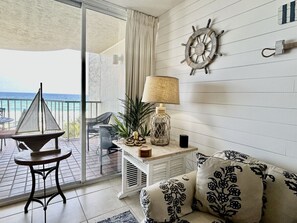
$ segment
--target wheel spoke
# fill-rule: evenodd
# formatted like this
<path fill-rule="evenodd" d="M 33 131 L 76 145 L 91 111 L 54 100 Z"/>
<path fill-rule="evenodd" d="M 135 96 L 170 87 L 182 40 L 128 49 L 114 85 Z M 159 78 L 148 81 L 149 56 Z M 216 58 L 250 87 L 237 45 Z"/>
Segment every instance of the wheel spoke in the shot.
<path fill-rule="evenodd" d="M 193 53 L 193 54 L 188 57 L 191 57 L 193 56 L 197 53 Z"/>
<path fill-rule="evenodd" d="M 195 61 L 197 64 L 199 57 L 197 54 L 197 57 Z"/>
<path fill-rule="evenodd" d="M 205 46 L 208 46 L 209 43 L 211 43 L 211 40 L 209 40 L 206 44 L 205 42 Z"/>
<path fill-rule="evenodd" d="M 204 42 L 206 39 L 205 40 L 206 34 L 204 34 L 202 42 L 204 43 Z"/>
<path fill-rule="evenodd" d="M 204 54 L 202 56 L 204 62 L 206 59 L 206 58 Z"/>

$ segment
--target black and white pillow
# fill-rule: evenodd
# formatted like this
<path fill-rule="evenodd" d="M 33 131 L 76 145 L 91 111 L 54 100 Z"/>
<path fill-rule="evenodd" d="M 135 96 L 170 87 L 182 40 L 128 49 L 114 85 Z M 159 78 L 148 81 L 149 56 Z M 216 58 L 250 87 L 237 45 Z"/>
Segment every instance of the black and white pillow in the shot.
<path fill-rule="evenodd" d="M 297 213 L 296 209 L 297 205 L 297 174 L 269 164 L 260 161 L 248 155 L 236 151 L 228 150 L 216 152 L 213 156 L 223 158 L 221 159 L 235 160 L 243 162 L 252 162 L 257 163 L 260 165 L 266 165 L 267 169 L 264 176 L 264 182 L 263 204 L 262 223 L 277 223 L 281 222 L 292 223 L 297 223 Z"/>
<path fill-rule="evenodd" d="M 142 189 L 140 199 L 141 204 L 143 208 L 146 219 L 145 223 L 156 222 L 173 222 L 184 223 L 188 221 L 183 221 L 181 217 L 192 212 L 192 205 L 194 196 L 195 184 L 195 172 L 191 172 L 193 173 L 186 174 L 167 180 L 157 183 L 146 188 Z M 157 204 L 151 202 L 157 202 Z"/>
<path fill-rule="evenodd" d="M 255 223 L 261 221 L 262 207 L 263 183 L 262 179 L 265 171 L 265 167 L 254 163 L 247 163 L 230 160 L 225 160 L 215 157 L 208 157 L 202 154 L 197 154 L 198 162 L 198 167 L 196 181 L 196 189 L 195 198 L 197 201 L 197 208 L 201 211 L 208 212 L 219 217 L 229 220 L 235 223 Z"/>
<path fill-rule="evenodd" d="M 221 158 L 225 160 L 231 160 L 235 161 L 248 163 L 253 162 L 259 161 L 254 158 L 248 155 L 237 151 L 231 150 L 223 150 L 225 151 L 220 151 L 215 153 L 213 156 L 216 157 Z"/>

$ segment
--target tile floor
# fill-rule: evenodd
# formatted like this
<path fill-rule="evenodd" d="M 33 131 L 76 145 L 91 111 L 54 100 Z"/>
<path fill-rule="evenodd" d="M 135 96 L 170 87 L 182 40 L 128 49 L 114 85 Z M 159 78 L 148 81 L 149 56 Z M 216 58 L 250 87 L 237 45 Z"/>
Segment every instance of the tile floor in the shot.
<path fill-rule="evenodd" d="M 139 202 L 139 195 L 138 193 L 120 200 L 116 197 L 121 188 L 121 176 L 113 179 L 104 181 L 94 184 L 66 191 L 64 193 L 67 199 L 66 205 L 63 203 L 60 197 L 54 198 L 50 203 L 47 210 L 47 223 L 59 223 L 63 222 L 72 223 L 96 223 L 99 221 L 123 212 L 129 210 L 132 212 L 139 222 L 143 219 L 143 214 Z M 0 208 L 0 222 L 11 223 L 44 223 L 44 212 L 39 203 L 32 202 L 28 213 L 24 214 L 23 209 L 26 202 L 21 202 L 7 206 L 5 206 Z"/>
<path fill-rule="evenodd" d="M 0 201 L 6 199 L 28 193 L 31 191 L 31 185 L 32 185 L 29 167 L 17 165 L 14 161 L 14 155 L 18 153 L 15 141 L 11 139 L 6 139 L 6 145 L 0 153 Z M 121 172 L 121 152 L 117 152 L 103 157 L 102 174 L 100 172 L 100 164 L 99 155 L 97 150 L 99 144 L 98 137 L 95 137 L 90 140 L 90 149 L 86 154 L 86 174 L 88 180 L 96 179 L 101 177 L 115 174 Z M 81 158 L 80 143 L 79 139 L 72 139 L 68 141 L 62 138 L 59 141 L 59 147 L 66 148 L 71 148 L 72 152 L 72 156 L 65 160 L 61 161 L 60 166 L 59 177 L 60 185 L 68 184 L 73 182 L 80 181 L 81 175 L 80 167 L 81 165 Z M 55 186 L 54 175 L 51 174 L 47 180 L 47 188 Z M 36 191 L 43 188 L 43 182 L 40 176 L 37 177 Z M 53 141 L 44 146 L 53 147 Z"/>

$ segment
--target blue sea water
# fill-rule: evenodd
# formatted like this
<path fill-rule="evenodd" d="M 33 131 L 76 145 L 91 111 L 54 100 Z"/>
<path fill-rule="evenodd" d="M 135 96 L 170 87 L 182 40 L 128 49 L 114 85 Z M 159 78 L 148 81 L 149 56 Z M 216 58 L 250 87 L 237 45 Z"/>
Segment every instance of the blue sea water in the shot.
<path fill-rule="evenodd" d="M 57 94 L 43 93 L 43 97 L 47 103 L 47 104 L 52 111 L 67 111 L 67 109 L 70 111 L 74 111 L 78 112 L 80 108 L 80 95 L 76 94 Z M 30 101 L 35 97 L 36 93 L 14 92 L 0 92 L 0 107 L 5 108 L 6 110 L 10 109 L 10 112 L 21 112 L 25 109 L 28 109 L 29 104 L 30 106 Z M 27 101 L 21 101 L 25 99 Z M 11 100 L 6 100 L 9 99 Z"/>
<path fill-rule="evenodd" d="M 43 98 L 46 100 L 50 100 L 67 101 L 80 101 L 80 95 L 76 94 L 57 94 L 43 93 Z M 36 93 L 32 93 L 14 92 L 0 92 L 0 99 L 33 99 Z"/>

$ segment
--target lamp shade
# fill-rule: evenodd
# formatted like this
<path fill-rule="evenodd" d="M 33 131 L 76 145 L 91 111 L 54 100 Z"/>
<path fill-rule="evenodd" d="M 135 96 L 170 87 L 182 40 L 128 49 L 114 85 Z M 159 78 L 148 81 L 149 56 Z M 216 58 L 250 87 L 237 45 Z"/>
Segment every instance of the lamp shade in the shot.
<path fill-rule="evenodd" d="M 143 102 L 156 103 L 177 104 L 179 104 L 179 82 L 177 78 L 165 76 L 147 76 L 145 84 L 142 99 Z"/>

